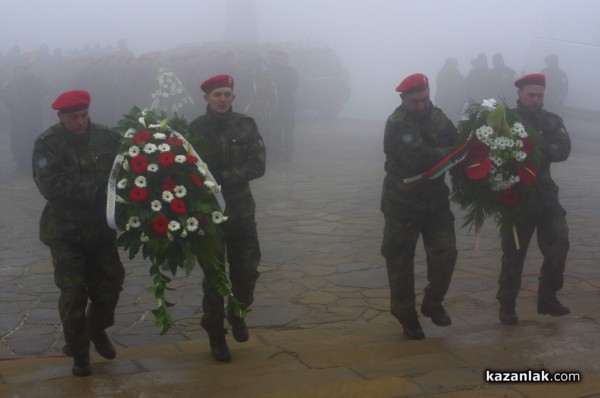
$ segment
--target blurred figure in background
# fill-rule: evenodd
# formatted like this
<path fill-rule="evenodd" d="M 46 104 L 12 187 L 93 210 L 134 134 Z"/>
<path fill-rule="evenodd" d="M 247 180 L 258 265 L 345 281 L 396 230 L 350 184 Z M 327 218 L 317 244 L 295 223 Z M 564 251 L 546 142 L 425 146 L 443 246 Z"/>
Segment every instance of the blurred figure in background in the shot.
<path fill-rule="evenodd" d="M 495 96 L 491 72 L 488 66 L 488 60 L 486 54 L 479 54 L 477 58 L 471 61 L 472 68 L 467 75 L 465 83 L 466 83 L 466 95 L 467 99 L 480 103 L 482 100 L 492 98 Z"/>
<path fill-rule="evenodd" d="M 31 172 L 31 156 L 36 136 L 43 129 L 44 113 L 44 106 L 47 106 L 49 95 L 51 90 L 44 80 L 35 72 L 33 64 L 29 63 L 15 68 L 13 76 L 2 91 L 2 100 L 8 112 L 9 118 L 9 130 L 12 155 L 19 171 L 27 173 Z"/>
<path fill-rule="evenodd" d="M 554 54 L 550 54 L 544 59 L 546 66 L 540 72 L 546 76 L 546 89 L 544 97 L 544 106 L 547 111 L 555 113 L 564 118 L 564 101 L 568 93 L 568 78 L 565 72 L 559 68 L 559 63 L 558 56 Z"/>
<path fill-rule="evenodd" d="M 289 54 L 283 50 L 272 50 L 269 54 L 270 61 L 269 68 L 269 73 L 275 84 L 277 91 L 277 108 L 273 117 L 272 130 L 272 134 L 273 140 L 269 142 L 269 146 L 273 146 L 272 151 L 275 155 L 275 159 L 281 159 L 285 161 L 290 161 L 294 150 L 294 145 L 293 134 L 295 126 L 296 100 L 296 94 L 298 86 L 298 72 L 294 67 L 289 64 Z"/>
<path fill-rule="evenodd" d="M 513 104 L 517 98 L 513 85 L 516 78 L 516 71 L 506 65 L 502 54 L 496 52 L 492 59 L 493 66 L 491 70 L 491 74 L 494 88 L 492 93 L 495 99 L 500 103 Z"/>
<path fill-rule="evenodd" d="M 451 121 L 456 125 L 460 119 L 465 100 L 465 78 L 458 69 L 458 61 L 454 58 L 447 58 L 442 68 L 438 73 L 436 79 L 436 93 L 434 98 L 434 102 L 437 107 L 441 108 Z"/>
<path fill-rule="evenodd" d="M 251 117 L 254 119 L 263 137 L 267 142 L 266 148 L 271 149 L 274 145 L 269 141 L 272 136 L 274 117 L 276 117 L 276 111 L 278 104 L 277 89 L 271 75 L 266 63 L 258 51 L 249 50 L 240 54 L 237 68 L 239 76 L 236 80 L 236 96 L 235 101 L 239 112 Z M 273 153 L 269 152 L 269 158 Z"/>

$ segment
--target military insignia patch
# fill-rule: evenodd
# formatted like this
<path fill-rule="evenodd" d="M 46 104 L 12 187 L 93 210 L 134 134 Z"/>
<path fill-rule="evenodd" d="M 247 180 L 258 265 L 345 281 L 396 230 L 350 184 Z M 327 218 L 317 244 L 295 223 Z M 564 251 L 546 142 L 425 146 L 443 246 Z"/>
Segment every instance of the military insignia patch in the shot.
<path fill-rule="evenodd" d="M 409 144 L 413 142 L 414 140 L 414 135 L 411 133 L 402 133 L 400 137 L 403 142 Z"/>
<path fill-rule="evenodd" d="M 48 159 L 47 158 L 45 155 L 41 155 L 36 158 L 36 162 L 37 166 L 39 169 L 43 169 L 47 167 L 48 163 Z"/>

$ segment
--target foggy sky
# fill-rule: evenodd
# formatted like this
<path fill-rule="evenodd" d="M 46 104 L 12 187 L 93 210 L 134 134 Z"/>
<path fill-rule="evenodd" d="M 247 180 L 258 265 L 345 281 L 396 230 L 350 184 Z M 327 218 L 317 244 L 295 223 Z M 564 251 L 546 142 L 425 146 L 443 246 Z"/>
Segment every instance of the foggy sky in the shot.
<path fill-rule="evenodd" d="M 507 0 L 503 1 L 459 0 L 404 1 L 395 0 L 254 0 L 256 5 L 257 31 L 255 36 L 246 34 L 244 38 L 256 39 L 261 42 L 283 42 L 325 44 L 337 50 L 350 76 L 352 95 L 342 115 L 384 119 L 399 102 L 394 88 L 404 76 L 417 72 L 426 73 L 432 81 L 447 57 L 456 57 L 463 75 L 469 71 L 469 62 L 480 53 L 486 53 L 490 59 L 495 52 L 503 53 L 507 65 L 522 73 L 540 71 L 525 69 L 537 67 L 536 60 L 528 59 L 537 38 L 541 37 L 600 45 L 600 29 L 596 26 L 600 16 L 600 2 L 593 0 Z M 59 47 L 66 51 L 82 48 L 86 45 L 116 46 L 119 39 L 126 39 L 131 50 L 137 55 L 144 52 L 168 49 L 186 43 L 223 41 L 244 34 L 238 27 L 243 27 L 235 12 L 236 8 L 247 8 L 250 0 L 174 0 L 170 1 L 144 0 L 21 0 L 17 2 L 1 0 L 3 21 L 0 25 L 1 50 L 4 54 L 14 45 L 19 45 L 23 52 L 30 51 L 42 44 L 47 44 L 51 52 Z"/>

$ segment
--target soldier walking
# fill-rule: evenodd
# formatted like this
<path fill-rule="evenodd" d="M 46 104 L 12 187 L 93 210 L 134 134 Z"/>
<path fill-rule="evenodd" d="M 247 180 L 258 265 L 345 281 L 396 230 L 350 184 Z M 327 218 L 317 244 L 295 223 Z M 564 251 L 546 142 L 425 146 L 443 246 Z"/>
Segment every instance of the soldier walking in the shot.
<path fill-rule="evenodd" d="M 457 130 L 440 108 L 433 106 L 430 100 L 428 77 L 419 73 L 406 77 L 395 90 L 400 93 L 401 103 L 388 118 L 385 128 L 384 138 L 385 166 L 386 174 L 383 185 L 381 210 L 386 218 L 381 252 L 386 261 L 391 297 L 391 313 L 400 321 L 406 338 L 418 340 L 425 338 L 416 310 L 414 279 L 414 259 L 417 242 L 421 235 L 425 246 L 428 282 L 421 305 L 421 313 L 438 326 L 451 325 L 451 319 L 442 304 L 450 284 L 457 257 L 454 217 L 450 209 L 449 190 L 443 175 L 431 180 L 425 180 L 420 186 L 408 191 L 403 183 L 403 179 L 417 175 L 434 166 L 454 150 L 457 137 Z"/>
<path fill-rule="evenodd" d="M 524 262 L 533 233 L 537 230 L 537 241 L 544 259 L 541 268 L 538 291 L 537 310 L 538 314 L 548 314 L 552 316 L 563 316 L 570 313 L 569 309 L 561 304 L 556 295 L 563 285 L 566 259 L 569 248 L 568 227 L 565 216 L 566 212 L 559 202 L 558 187 L 551 177 L 550 168 L 552 163 L 567 160 L 571 150 L 571 140 L 562 120 L 559 116 L 543 109 L 546 80 L 544 74 L 534 73 L 522 77 L 515 82 L 518 96 L 516 111 L 528 124 L 540 133 L 541 141 L 539 148 L 542 156 L 538 168 L 537 185 L 541 200 L 535 209 L 530 209 L 528 214 L 516 223 L 519 245 L 518 249 L 512 233 L 502 236 L 501 246 L 503 251 L 497 298 L 500 304 L 499 319 L 503 324 L 518 324 L 518 319 L 515 304 L 521 285 L 521 278 Z"/>
<path fill-rule="evenodd" d="M 40 240 L 50 247 L 54 268 L 54 280 L 61 292 L 58 305 L 66 345 L 63 349 L 66 355 L 73 356 L 74 360 L 72 371 L 75 376 L 87 376 L 91 374 L 89 348 L 91 340 L 100 355 L 108 359 L 115 358 L 116 352 L 104 329 L 114 324 L 114 313 L 124 281 L 124 271 L 116 246 L 116 233 L 108 227 L 105 214 L 106 204 L 106 189 L 113 160 L 118 150 L 120 135 L 99 124 L 91 123 L 89 115 L 90 94 L 80 89 L 63 93 L 52 103 L 52 108 L 58 111 L 59 122 L 42 133 L 35 142 L 33 153 L 33 176 L 39 191 L 47 201 L 40 220 Z"/>
<path fill-rule="evenodd" d="M 254 120 L 247 116 L 232 111 L 234 81 L 230 75 L 217 75 L 203 82 L 201 86 L 207 104 L 206 113 L 191 122 L 188 132 L 188 140 L 207 164 L 211 172 L 221 187 L 226 204 L 225 214 L 229 218 L 223 225 L 226 254 L 229 265 L 229 275 L 233 294 L 246 308 L 254 302 L 254 287 L 259 276 L 258 267 L 261 255 L 255 218 L 255 202 L 251 192 L 249 182 L 264 175 L 266 162 L 265 145 Z M 218 361 L 231 361 L 231 355 L 225 337 L 224 320 L 226 316 L 231 326 L 234 338 L 239 342 L 248 341 L 249 333 L 244 319 L 230 309 L 225 315 L 224 298 L 210 282 L 214 274 L 213 267 L 209 264 L 200 264 L 204 271 L 203 290 L 204 294 L 202 306 L 203 312 L 201 324 L 208 333 L 212 357 Z"/>

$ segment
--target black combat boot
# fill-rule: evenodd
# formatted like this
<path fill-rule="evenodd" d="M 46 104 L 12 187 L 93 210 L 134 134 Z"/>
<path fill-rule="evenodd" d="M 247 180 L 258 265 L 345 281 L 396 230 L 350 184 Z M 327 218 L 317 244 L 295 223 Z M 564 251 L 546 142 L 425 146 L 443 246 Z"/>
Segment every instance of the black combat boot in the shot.
<path fill-rule="evenodd" d="M 90 338 L 97 352 L 103 357 L 107 359 L 114 359 L 116 356 L 116 351 L 113 345 L 108 338 L 104 330 L 99 332 L 95 332 L 91 333 Z"/>
<path fill-rule="evenodd" d="M 239 342 L 246 342 L 249 338 L 249 332 L 246 324 L 244 318 L 241 318 L 233 314 L 232 310 L 228 310 L 227 319 L 232 328 L 232 333 L 235 340 Z"/>
<path fill-rule="evenodd" d="M 408 318 L 400 321 L 402 326 L 404 335 L 409 339 L 414 340 L 421 340 L 425 338 L 424 333 L 416 315 L 413 317 Z"/>
<path fill-rule="evenodd" d="M 231 354 L 226 341 L 225 335 L 225 331 L 223 330 L 216 332 L 208 332 L 211 354 L 214 360 L 221 362 L 227 362 L 231 360 Z"/>
<path fill-rule="evenodd" d="M 518 317 L 516 312 L 514 303 L 501 303 L 499 311 L 499 319 L 501 323 L 509 325 L 514 325 L 518 323 Z"/>
<path fill-rule="evenodd" d="M 425 316 L 430 318 L 435 325 L 440 326 L 446 326 L 451 325 L 452 321 L 448 313 L 447 313 L 442 305 L 437 306 L 429 307 L 422 306 L 421 313 Z"/>
<path fill-rule="evenodd" d="M 562 316 L 570 314 L 570 309 L 562 305 L 559 300 L 555 297 L 548 298 L 538 298 L 537 311 L 540 314 L 548 314 L 552 316 Z"/>
<path fill-rule="evenodd" d="M 83 377 L 91 375 L 91 369 L 89 352 L 81 354 L 75 354 L 73 357 L 73 362 L 72 373 L 76 376 Z"/>

